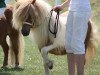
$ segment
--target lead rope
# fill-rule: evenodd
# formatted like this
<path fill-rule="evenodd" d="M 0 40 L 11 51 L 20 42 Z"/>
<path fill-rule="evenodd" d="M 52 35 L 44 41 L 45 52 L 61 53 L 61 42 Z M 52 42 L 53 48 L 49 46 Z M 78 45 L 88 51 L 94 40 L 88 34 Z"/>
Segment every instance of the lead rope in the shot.
<path fill-rule="evenodd" d="M 50 28 L 50 23 L 53 12 L 53 10 L 50 11 L 51 14 L 49 20 L 48 27 L 49 25 L 49 30 L 53 35 L 54 33 L 54 38 L 56 38 L 58 30 L 58 26 L 59 18 L 59 11 L 57 11 L 57 13 L 54 26 L 54 30 L 53 32 Z"/>

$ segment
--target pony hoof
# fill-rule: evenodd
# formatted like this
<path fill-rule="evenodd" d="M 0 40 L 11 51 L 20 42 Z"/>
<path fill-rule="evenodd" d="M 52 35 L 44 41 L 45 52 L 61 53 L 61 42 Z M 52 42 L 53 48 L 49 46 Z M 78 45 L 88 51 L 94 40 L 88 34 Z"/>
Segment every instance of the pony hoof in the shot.
<path fill-rule="evenodd" d="M 6 66 L 2 66 L 1 69 L 7 70 L 9 68 Z"/>
<path fill-rule="evenodd" d="M 15 66 L 14 69 L 17 70 L 21 71 L 25 69 L 19 66 Z"/>
<path fill-rule="evenodd" d="M 48 64 L 49 69 L 53 69 L 53 61 L 49 61 Z"/>

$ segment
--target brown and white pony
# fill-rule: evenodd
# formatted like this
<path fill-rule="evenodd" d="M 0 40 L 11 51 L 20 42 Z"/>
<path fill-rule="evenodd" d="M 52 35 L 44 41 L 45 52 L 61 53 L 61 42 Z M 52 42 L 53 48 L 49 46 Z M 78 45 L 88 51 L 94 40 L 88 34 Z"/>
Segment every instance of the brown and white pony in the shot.
<path fill-rule="evenodd" d="M 24 44 L 22 35 L 21 34 L 18 30 L 14 30 L 16 29 L 12 27 L 12 19 L 13 11 L 12 13 L 13 9 L 13 6 L 7 6 L 6 10 L 5 11 L 3 16 L 1 17 L 0 18 L 0 44 L 3 50 L 4 54 L 4 59 L 2 68 L 7 68 L 8 64 L 8 62 L 10 59 L 10 63 L 14 65 L 15 65 L 16 69 L 17 68 L 22 64 L 23 58 L 23 53 L 24 45 L 22 44 Z M 9 38 L 6 37 L 9 36 Z M 9 59 L 7 58 L 11 58 Z"/>
<path fill-rule="evenodd" d="M 49 61 L 48 54 L 49 52 L 56 55 L 62 55 L 67 54 L 65 50 L 65 43 L 64 45 L 65 37 L 64 39 L 65 35 L 65 20 L 66 20 L 65 18 L 60 16 L 58 29 L 57 36 L 55 39 L 54 36 L 49 30 L 49 26 L 48 25 L 50 16 L 50 12 L 51 8 L 45 1 L 41 0 L 30 0 L 22 1 L 24 0 L 19 0 L 15 5 L 14 9 L 13 18 L 14 28 L 15 28 L 20 31 L 21 31 L 24 36 L 28 36 L 30 34 L 34 39 L 34 40 L 38 46 L 39 49 L 43 58 L 44 65 L 45 71 L 45 75 L 49 75 L 49 69 L 52 69 L 53 67 L 53 63 L 50 59 Z M 92 25 L 90 21 L 88 23 L 88 30 L 85 42 L 86 50 L 86 62 L 88 62 L 94 55 L 95 51 L 96 51 L 94 42 L 97 42 L 97 39 L 95 33 L 93 32 L 94 28 L 93 26 L 92 28 Z M 52 17 L 51 18 L 51 23 L 50 27 L 51 31 L 54 31 L 54 26 L 56 13 L 54 12 Z"/>

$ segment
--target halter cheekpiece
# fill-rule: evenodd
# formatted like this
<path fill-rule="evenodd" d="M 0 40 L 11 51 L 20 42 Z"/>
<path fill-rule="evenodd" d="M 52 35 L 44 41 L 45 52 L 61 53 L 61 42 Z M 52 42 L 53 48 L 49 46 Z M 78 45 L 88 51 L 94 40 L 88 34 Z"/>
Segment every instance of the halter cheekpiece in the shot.
<path fill-rule="evenodd" d="M 56 16 L 55 21 L 54 28 L 53 32 L 50 28 L 50 25 L 51 19 L 53 12 L 53 10 L 50 11 L 51 14 L 49 20 L 48 27 L 49 25 L 49 30 L 53 35 L 54 33 L 54 38 L 56 38 L 58 30 L 58 26 L 59 18 L 59 12 L 58 10 Z"/>

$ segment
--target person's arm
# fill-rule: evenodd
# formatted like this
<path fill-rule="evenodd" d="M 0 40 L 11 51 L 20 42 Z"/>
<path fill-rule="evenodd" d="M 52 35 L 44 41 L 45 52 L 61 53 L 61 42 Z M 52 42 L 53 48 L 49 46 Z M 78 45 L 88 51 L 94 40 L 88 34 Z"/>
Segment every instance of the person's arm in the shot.
<path fill-rule="evenodd" d="M 62 5 L 61 3 L 61 8 L 64 9 L 64 8 L 69 6 L 70 0 L 66 0 Z"/>
<path fill-rule="evenodd" d="M 66 0 L 65 2 L 60 5 L 58 5 L 52 8 L 52 10 L 56 11 L 60 10 L 60 11 L 64 9 L 64 8 L 69 6 L 70 0 Z"/>

